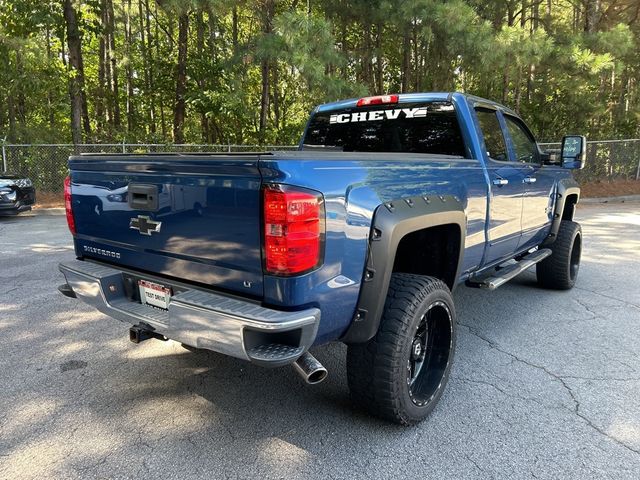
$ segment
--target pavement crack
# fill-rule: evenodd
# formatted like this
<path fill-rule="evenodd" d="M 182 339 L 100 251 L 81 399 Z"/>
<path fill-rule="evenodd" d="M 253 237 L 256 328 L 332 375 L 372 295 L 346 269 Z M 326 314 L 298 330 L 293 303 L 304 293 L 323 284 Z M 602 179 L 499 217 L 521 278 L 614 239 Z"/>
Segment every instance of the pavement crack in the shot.
<path fill-rule="evenodd" d="M 10 289 L 3 292 L 0 292 L 0 296 L 3 296 L 18 290 L 22 287 L 21 286 L 17 286 L 15 287 Z"/>
<path fill-rule="evenodd" d="M 457 379 L 463 382 L 484 385 L 488 386 L 492 388 L 506 396 L 510 397 L 514 397 L 514 395 L 512 395 L 503 389 L 492 383 L 487 381 L 475 379 L 471 379 L 462 377 L 458 377 Z"/>
<path fill-rule="evenodd" d="M 462 456 L 478 470 L 478 471 L 483 474 L 487 472 L 468 454 L 464 451 L 461 451 Z"/>
<path fill-rule="evenodd" d="M 630 377 L 626 378 L 614 377 L 603 377 L 605 376 L 597 377 L 589 377 L 573 375 L 562 375 L 562 378 L 567 379 L 571 379 L 587 381 L 604 381 L 621 382 L 625 382 L 640 381 L 640 377 Z"/>
<path fill-rule="evenodd" d="M 97 462 L 93 462 L 93 463 L 89 465 L 79 466 L 72 466 L 73 469 L 84 474 L 90 471 L 97 470 L 101 466 L 105 464 L 108 460 L 115 452 L 115 450 L 113 450 L 108 453 L 100 458 Z M 95 471 L 93 476 L 96 476 Z"/>
<path fill-rule="evenodd" d="M 575 396 L 571 390 L 567 387 L 572 396 L 575 403 L 574 412 L 577 416 L 583 420 L 587 425 L 599 433 L 620 446 L 628 450 L 633 453 L 640 455 L 640 450 L 636 449 L 615 437 L 609 434 L 604 430 L 593 422 L 593 421 L 584 414 L 580 412 L 580 403 Z"/>
<path fill-rule="evenodd" d="M 572 412 L 594 430 L 620 446 L 628 450 L 633 453 L 640 455 L 640 451 L 611 435 L 597 425 L 580 410 L 581 405 L 575 393 L 565 380 L 565 378 L 571 378 L 568 376 L 562 376 L 551 371 L 544 366 L 533 363 L 501 348 L 497 343 L 487 338 L 478 332 L 472 327 L 466 324 L 460 323 L 458 324 L 466 328 L 470 333 L 478 338 L 495 350 L 510 357 L 517 362 L 521 363 L 544 372 L 548 376 L 560 384 L 568 392 L 573 404 L 573 409 L 568 409 Z"/>
<path fill-rule="evenodd" d="M 559 408 L 552 405 L 548 405 L 536 399 L 536 398 L 519 395 L 517 393 L 509 392 L 495 384 L 488 381 L 483 380 L 466 378 L 462 377 L 458 377 L 455 379 L 463 382 L 488 386 L 494 389 L 505 396 L 509 398 L 517 399 L 526 402 L 530 402 L 534 403 L 538 405 L 544 409 L 550 409 Z M 502 420 L 508 423 L 503 418 Z"/>
<path fill-rule="evenodd" d="M 572 288 L 579 290 L 588 292 L 593 294 L 619 302 L 625 305 L 630 306 L 636 309 L 640 310 L 640 305 L 635 304 L 622 299 L 599 292 L 581 287 L 575 286 Z"/>
<path fill-rule="evenodd" d="M 572 299 L 589 313 L 592 315 L 592 318 L 595 318 L 599 316 L 596 312 L 591 309 L 587 304 L 580 299 L 578 298 L 576 298 Z"/>

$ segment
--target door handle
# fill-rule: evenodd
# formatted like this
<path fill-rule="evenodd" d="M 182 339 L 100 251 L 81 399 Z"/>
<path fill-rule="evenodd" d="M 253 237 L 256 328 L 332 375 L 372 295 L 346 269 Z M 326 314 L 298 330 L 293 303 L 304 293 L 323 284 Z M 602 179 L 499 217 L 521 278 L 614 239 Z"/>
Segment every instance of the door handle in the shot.
<path fill-rule="evenodd" d="M 534 177 L 525 177 L 523 181 L 523 183 L 530 184 L 534 183 L 538 180 Z"/>
<path fill-rule="evenodd" d="M 500 186 L 508 185 L 509 181 L 508 179 L 500 178 L 495 178 L 492 183 L 495 185 Z"/>

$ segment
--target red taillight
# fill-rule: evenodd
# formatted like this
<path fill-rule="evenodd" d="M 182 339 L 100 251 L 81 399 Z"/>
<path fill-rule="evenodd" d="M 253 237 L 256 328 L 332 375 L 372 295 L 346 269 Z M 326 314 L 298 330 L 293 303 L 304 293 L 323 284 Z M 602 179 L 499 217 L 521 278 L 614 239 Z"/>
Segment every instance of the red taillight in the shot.
<path fill-rule="evenodd" d="M 70 232 L 74 235 L 76 234 L 75 222 L 73 216 L 71 194 L 71 181 L 70 176 L 67 176 L 64 181 L 64 197 L 66 216 L 67 221 Z"/>
<path fill-rule="evenodd" d="M 390 104 L 394 104 L 398 103 L 399 99 L 398 95 L 394 94 L 390 95 L 384 95 L 368 97 L 360 98 L 357 102 L 357 107 L 373 105 Z"/>
<path fill-rule="evenodd" d="M 287 275 L 298 274 L 312 269 L 321 264 L 324 233 L 324 211 L 323 198 L 321 194 L 305 190 L 279 185 L 266 185 L 263 190 L 264 210 L 264 233 L 265 271 L 272 274 Z"/>

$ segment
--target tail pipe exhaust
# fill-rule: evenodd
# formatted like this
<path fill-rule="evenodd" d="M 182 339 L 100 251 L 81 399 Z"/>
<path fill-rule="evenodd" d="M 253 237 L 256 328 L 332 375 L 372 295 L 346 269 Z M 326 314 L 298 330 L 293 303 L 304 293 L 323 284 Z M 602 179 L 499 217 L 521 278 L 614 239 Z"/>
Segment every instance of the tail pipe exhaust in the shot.
<path fill-rule="evenodd" d="M 314 356 L 307 352 L 306 352 L 298 358 L 293 364 L 295 371 L 309 384 L 317 384 L 323 381 L 327 377 L 328 373 L 326 369 Z"/>

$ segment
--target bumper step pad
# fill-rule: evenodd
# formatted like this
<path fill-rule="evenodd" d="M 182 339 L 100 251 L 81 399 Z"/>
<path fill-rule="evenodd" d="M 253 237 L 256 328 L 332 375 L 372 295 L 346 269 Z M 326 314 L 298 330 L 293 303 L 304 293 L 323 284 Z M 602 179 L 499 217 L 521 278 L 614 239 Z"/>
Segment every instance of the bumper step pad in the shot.
<path fill-rule="evenodd" d="M 276 361 L 284 361 L 297 358 L 304 352 L 304 348 L 274 343 L 255 346 L 246 353 L 252 360 L 257 361 L 271 362 Z"/>

